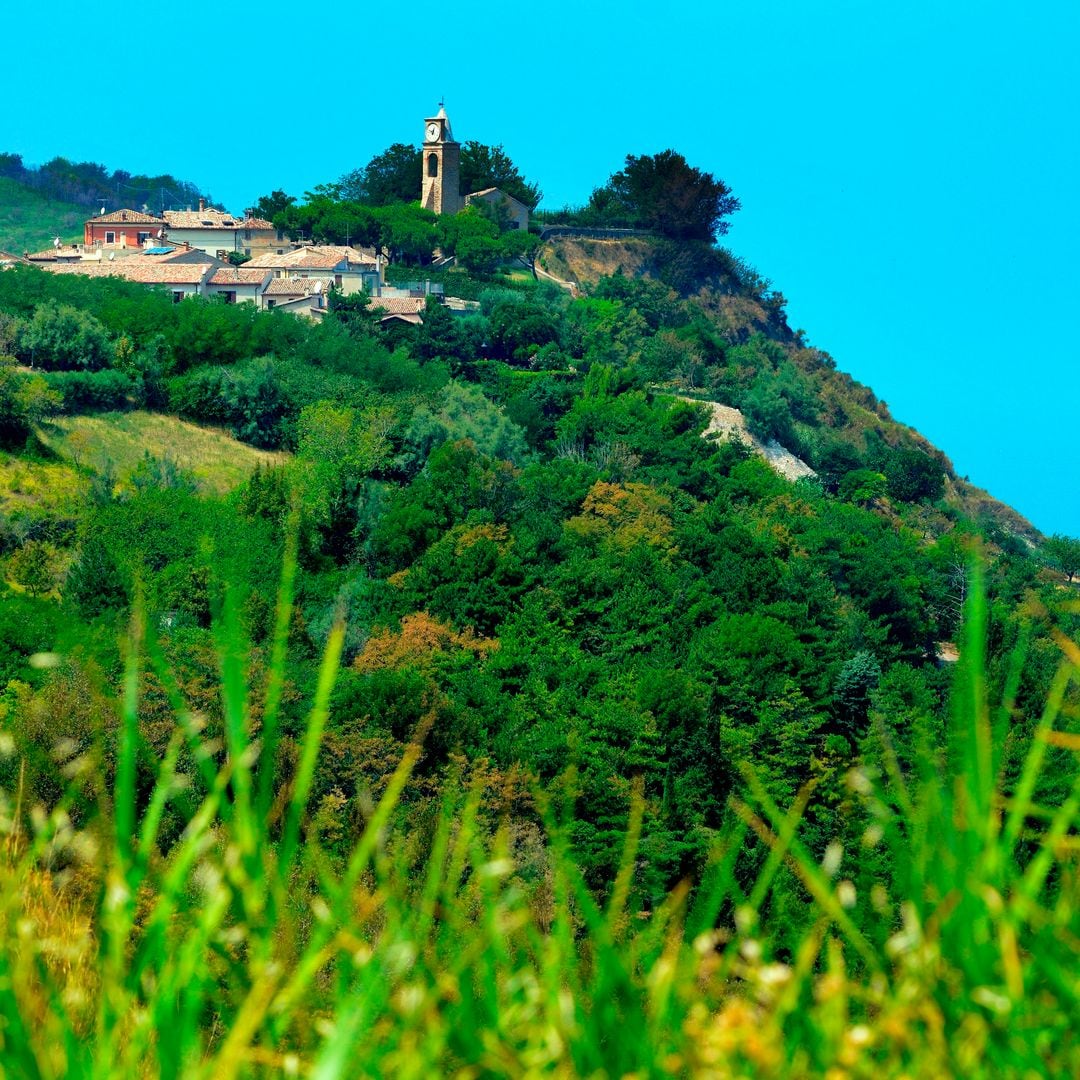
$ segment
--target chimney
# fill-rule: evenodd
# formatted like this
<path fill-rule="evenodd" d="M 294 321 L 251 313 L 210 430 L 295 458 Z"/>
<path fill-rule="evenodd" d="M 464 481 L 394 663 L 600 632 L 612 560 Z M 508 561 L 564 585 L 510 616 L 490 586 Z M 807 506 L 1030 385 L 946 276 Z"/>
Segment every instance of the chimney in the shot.
<path fill-rule="evenodd" d="M 205 199 L 200 197 L 199 202 L 199 212 L 203 212 L 205 209 Z"/>

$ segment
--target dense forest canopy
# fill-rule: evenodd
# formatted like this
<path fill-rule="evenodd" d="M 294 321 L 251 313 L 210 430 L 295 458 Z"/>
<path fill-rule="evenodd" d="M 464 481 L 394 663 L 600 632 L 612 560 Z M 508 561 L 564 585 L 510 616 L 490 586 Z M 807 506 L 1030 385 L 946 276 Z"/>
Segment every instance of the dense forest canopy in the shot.
<path fill-rule="evenodd" d="M 459 753 L 550 780 L 572 763 L 578 771 L 576 852 L 591 884 L 602 889 L 618 859 L 613 822 L 625 812 L 629 775 L 644 777 L 649 860 L 639 884 L 650 896 L 701 865 L 745 758 L 754 762 L 780 803 L 812 779 L 819 843 L 843 829 L 842 776 L 866 752 L 873 723 L 888 723 L 902 755 L 912 735 L 897 718 L 916 710 L 940 725 L 948 679 L 936 643 L 956 637 L 968 552 L 990 553 L 991 611 L 1002 648 L 1020 631 L 1019 605 L 1032 594 L 1069 625 L 1055 591 L 1076 572 L 1066 544 L 1048 545 L 1046 560 L 993 522 L 967 519 L 943 497 L 955 482 L 946 460 L 901 426 L 821 354 L 773 326 L 759 278 L 728 255 L 713 253 L 728 270 L 690 301 L 659 280 L 601 277 L 580 300 L 521 275 L 481 281 L 477 310 L 456 316 L 432 301 L 422 326 L 386 329 L 376 306 L 337 297 L 319 325 L 241 305 L 172 298 L 134 285 L 15 269 L 0 275 L 1 431 L 14 452 L 50 417 L 147 407 L 230 430 L 238 440 L 291 455 L 223 498 L 207 495 L 171 463 L 149 460 L 120 487 L 103 462 L 89 468 L 86 493 L 61 517 L 30 508 L 3 512 L 11 611 L 8 674 L 47 699 L 54 679 L 25 669 L 25 635 L 83 626 L 95 645 L 140 594 L 152 613 L 170 612 L 170 647 L 183 665 L 206 646 L 223 587 L 240 603 L 254 647 L 263 647 L 290 505 L 299 505 L 301 572 L 290 698 L 301 711 L 311 692 L 312 665 L 336 610 L 347 611 L 346 667 L 335 691 L 332 734 L 340 754 L 321 763 L 317 790 L 358 795 L 431 713 L 423 770 L 434 783 Z M 741 445 L 702 438 L 710 414 L 692 398 L 704 394 L 741 407 L 760 438 L 778 438 L 812 465 L 818 478 L 791 486 Z M 1037 699 L 1048 673 L 1034 671 L 1021 692 Z M 457 243 L 466 244 L 465 215 L 453 220 Z M 207 693 L 191 667 L 186 691 Z"/>

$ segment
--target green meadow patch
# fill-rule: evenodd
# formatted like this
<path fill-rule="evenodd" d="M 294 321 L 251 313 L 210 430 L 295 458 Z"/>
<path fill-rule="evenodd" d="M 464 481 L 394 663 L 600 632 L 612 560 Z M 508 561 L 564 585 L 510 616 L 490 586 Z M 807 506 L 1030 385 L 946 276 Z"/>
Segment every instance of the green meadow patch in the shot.
<path fill-rule="evenodd" d="M 55 418 L 41 429 L 40 438 L 66 463 L 101 474 L 111 468 L 119 485 L 129 484 L 132 475 L 147 458 L 169 461 L 193 478 L 206 493 L 223 494 L 243 482 L 257 466 L 282 463 L 287 455 L 260 450 L 238 441 L 219 429 L 203 427 L 172 416 L 141 411 Z"/>

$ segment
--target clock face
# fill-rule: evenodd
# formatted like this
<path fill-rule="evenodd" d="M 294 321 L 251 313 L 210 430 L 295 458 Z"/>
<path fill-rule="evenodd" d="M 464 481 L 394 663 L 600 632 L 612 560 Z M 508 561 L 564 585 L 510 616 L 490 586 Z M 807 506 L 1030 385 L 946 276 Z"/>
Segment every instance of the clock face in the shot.
<path fill-rule="evenodd" d="M 433 122 L 428 124 L 426 130 L 427 136 L 430 141 L 434 141 L 438 139 L 440 131 L 439 125 Z"/>

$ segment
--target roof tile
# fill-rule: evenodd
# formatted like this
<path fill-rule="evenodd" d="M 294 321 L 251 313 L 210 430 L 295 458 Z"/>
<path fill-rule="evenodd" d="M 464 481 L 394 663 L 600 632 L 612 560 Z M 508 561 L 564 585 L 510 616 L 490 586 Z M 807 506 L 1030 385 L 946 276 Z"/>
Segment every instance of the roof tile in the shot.
<path fill-rule="evenodd" d="M 165 225 L 165 219 L 139 211 L 128 209 L 122 209 L 88 219 L 87 224 L 117 224 L 121 223 L 136 224 L 148 224 Z"/>

